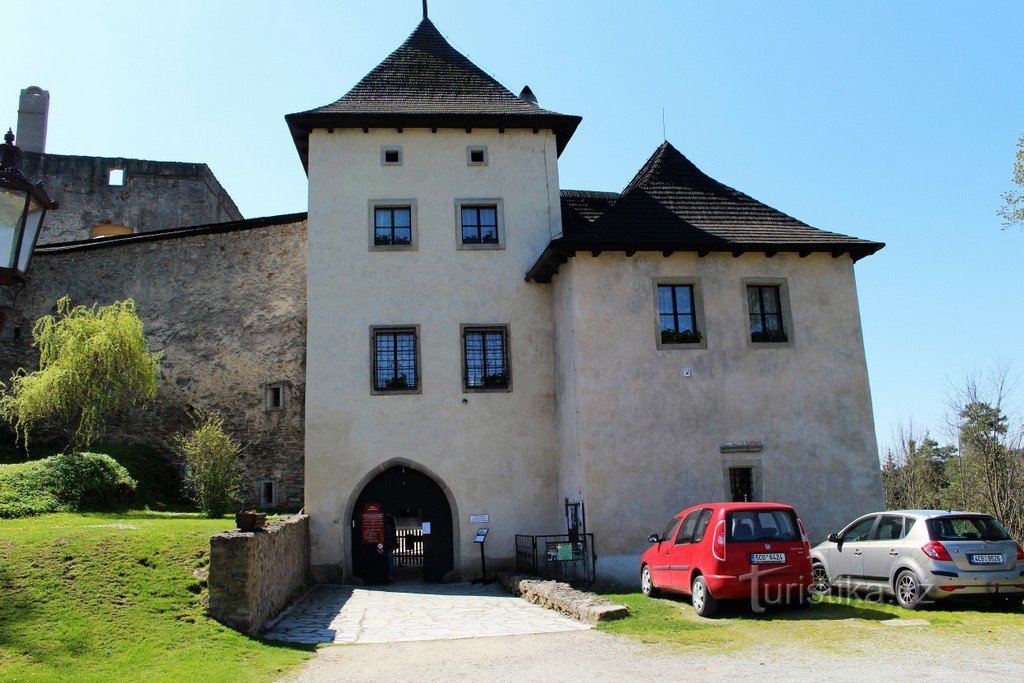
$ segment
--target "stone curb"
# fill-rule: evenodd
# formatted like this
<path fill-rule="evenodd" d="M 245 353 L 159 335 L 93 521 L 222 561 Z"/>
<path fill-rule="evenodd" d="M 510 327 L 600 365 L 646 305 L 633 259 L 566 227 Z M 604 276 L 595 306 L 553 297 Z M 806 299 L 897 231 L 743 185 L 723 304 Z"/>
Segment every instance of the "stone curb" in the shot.
<path fill-rule="evenodd" d="M 628 607 L 616 604 L 606 599 L 593 594 L 575 589 L 568 584 L 550 580 L 543 580 L 530 576 L 511 573 L 498 573 L 497 579 L 506 592 L 520 596 L 529 602 L 554 610 L 588 624 L 622 618 L 629 615 Z"/>

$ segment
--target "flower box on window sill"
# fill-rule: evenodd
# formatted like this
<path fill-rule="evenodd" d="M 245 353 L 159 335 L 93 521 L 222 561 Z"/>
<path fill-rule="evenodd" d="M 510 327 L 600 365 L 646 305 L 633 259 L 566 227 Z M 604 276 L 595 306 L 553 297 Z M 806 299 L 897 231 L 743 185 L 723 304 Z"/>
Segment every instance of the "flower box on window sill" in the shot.
<path fill-rule="evenodd" d="M 787 335 L 781 331 L 759 331 L 751 333 L 751 342 L 765 342 L 784 343 L 788 341 Z"/>
<path fill-rule="evenodd" d="M 701 333 L 696 330 L 687 330 L 679 331 L 664 329 L 661 332 L 661 342 L 664 344 L 693 344 L 700 343 L 702 339 Z"/>

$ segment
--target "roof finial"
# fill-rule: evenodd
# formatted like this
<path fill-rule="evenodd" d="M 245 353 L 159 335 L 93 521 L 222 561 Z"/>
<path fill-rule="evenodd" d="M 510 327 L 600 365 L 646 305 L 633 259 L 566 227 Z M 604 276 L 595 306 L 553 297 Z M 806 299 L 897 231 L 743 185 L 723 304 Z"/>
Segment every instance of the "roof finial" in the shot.
<path fill-rule="evenodd" d="M 428 19 L 428 1 L 426 0 L 422 0 L 423 12 L 423 19 L 426 20 Z"/>

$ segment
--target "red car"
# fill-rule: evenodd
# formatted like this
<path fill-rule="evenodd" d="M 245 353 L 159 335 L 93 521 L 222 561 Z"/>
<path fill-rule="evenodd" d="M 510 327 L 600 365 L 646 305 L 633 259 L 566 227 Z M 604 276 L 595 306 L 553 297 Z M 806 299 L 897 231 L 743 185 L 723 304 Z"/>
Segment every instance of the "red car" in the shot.
<path fill-rule="evenodd" d="M 761 600 L 773 604 L 781 603 L 808 604 L 812 575 L 809 540 L 803 524 L 791 506 L 770 502 L 708 503 L 686 508 L 672 519 L 662 534 L 648 537 L 652 545 L 641 557 L 641 587 L 644 595 L 655 597 L 661 590 L 690 594 L 695 611 L 702 616 L 711 616 L 722 599 L 749 599 L 759 611 Z"/>

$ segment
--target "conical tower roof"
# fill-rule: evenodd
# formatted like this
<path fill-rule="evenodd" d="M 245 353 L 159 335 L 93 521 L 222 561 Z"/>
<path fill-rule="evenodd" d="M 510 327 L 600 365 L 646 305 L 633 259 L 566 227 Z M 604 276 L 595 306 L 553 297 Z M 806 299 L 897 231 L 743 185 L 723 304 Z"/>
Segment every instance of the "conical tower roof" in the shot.
<path fill-rule="evenodd" d="M 371 71 L 340 99 L 324 106 L 285 116 L 305 166 L 309 132 L 316 127 L 346 127 L 517 128 L 552 129 L 556 135 L 558 152 L 562 150 L 581 120 L 578 116 L 564 115 L 541 108 L 533 101 L 518 97 L 452 47 L 429 19 L 424 19 L 402 45 Z"/>

